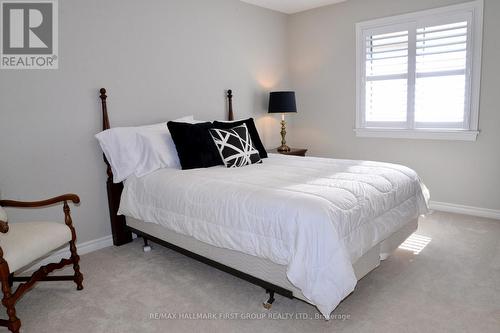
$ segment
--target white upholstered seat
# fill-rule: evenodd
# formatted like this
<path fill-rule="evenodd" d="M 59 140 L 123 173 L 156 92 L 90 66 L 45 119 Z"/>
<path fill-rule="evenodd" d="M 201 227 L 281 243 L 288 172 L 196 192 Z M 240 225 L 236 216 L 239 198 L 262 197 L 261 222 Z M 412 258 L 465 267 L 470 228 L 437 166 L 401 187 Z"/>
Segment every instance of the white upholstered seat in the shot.
<path fill-rule="evenodd" d="M 68 244 L 72 237 L 71 232 L 68 226 L 62 223 L 50 222 L 25 222 L 21 223 L 9 223 L 9 230 L 6 234 L 0 233 L 0 246 L 4 253 L 3 257 L 7 262 L 9 266 L 9 270 L 13 272 L 28 265 L 34 261 L 44 256 L 66 244 Z"/>
<path fill-rule="evenodd" d="M 16 315 L 15 305 L 23 295 L 36 283 L 40 281 L 65 281 L 72 280 L 76 285 L 78 290 L 83 290 L 83 276 L 80 271 L 79 260 L 76 245 L 76 232 L 73 226 L 70 209 L 68 203 L 70 201 L 75 204 L 80 203 L 80 198 L 75 194 L 69 193 L 39 201 L 30 201 L 0 200 L 0 280 L 2 295 L 2 304 L 6 309 L 8 319 L 0 319 L 0 326 L 5 327 L 13 333 L 20 333 L 21 321 Z M 64 223 L 50 222 L 28 222 L 8 224 L 8 217 L 3 207 L 20 208 L 39 208 L 56 204 L 63 204 Z M 25 270 L 37 260 L 43 259 L 64 245 L 69 245 L 71 256 L 60 261 L 41 266 L 30 276 L 20 276 L 12 274 L 18 271 Z M 48 276 L 52 272 L 72 264 L 74 275 Z M 14 282 L 24 282 L 16 286 L 13 290 Z"/>

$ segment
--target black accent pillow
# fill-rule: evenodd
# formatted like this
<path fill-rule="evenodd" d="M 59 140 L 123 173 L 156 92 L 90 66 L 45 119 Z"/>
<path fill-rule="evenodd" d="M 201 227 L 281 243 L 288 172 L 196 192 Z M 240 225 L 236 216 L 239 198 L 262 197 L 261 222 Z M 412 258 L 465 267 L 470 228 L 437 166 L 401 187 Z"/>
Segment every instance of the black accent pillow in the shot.
<path fill-rule="evenodd" d="M 229 129 L 221 129 L 213 128 L 209 130 L 215 144 L 226 167 L 231 168 L 244 166 L 257 163 L 262 163 L 258 150 L 253 146 L 251 137 L 245 124 Z"/>
<path fill-rule="evenodd" d="M 260 158 L 268 158 L 267 152 L 261 140 L 254 122 L 254 118 L 250 118 L 236 121 L 227 122 L 213 121 L 214 128 L 223 129 L 228 129 L 245 124 L 248 130 L 254 146 L 259 152 Z"/>
<path fill-rule="evenodd" d="M 213 127 L 212 123 L 208 122 L 193 124 L 169 121 L 167 125 L 177 150 L 182 169 L 205 168 L 223 164 L 221 157 L 217 148 L 214 144 L 213 140 L 208 130 Z"/>

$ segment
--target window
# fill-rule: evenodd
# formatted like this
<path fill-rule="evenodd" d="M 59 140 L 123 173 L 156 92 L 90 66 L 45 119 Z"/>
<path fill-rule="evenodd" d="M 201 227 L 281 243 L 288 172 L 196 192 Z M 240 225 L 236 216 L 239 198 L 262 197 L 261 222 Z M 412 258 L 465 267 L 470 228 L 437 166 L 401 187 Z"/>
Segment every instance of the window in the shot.
<path fill-rule="evenodd" d="M 358 136 L 472 140 L 476 139 L 478 132 L 479 87 L 480 83 L 483 0 L 463 4 L 376 20 L 357 24 L 357 104 L 356 131 Z"/>

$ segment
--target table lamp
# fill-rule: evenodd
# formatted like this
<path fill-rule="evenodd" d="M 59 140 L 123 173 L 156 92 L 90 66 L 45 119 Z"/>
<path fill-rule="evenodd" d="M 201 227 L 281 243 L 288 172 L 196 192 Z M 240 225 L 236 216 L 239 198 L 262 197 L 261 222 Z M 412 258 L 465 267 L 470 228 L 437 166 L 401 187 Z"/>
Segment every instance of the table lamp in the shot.
<path fill-rule="evenodd" d="M 291 91 L 278 91 L 276 92 L 272 92 L 270 93 L 268 113 L 282 113 L 281 128 L 281 146 L 276 149 L 280 152 L 289 152 L 291 148 L 286 145 L 285 135 L 286 137 L 286 130 L 285 113 L 297 113 L 295 97 L 295 92 Z"/>

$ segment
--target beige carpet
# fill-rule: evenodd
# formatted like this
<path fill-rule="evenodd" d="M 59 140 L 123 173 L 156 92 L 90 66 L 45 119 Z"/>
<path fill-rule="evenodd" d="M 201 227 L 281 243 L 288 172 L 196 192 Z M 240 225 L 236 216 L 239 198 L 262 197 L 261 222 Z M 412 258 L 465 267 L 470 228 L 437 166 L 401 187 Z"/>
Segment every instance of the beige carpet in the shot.
<path fill-rule="evenodd" d="M 301 318 L 305 316 L 313 317 L 318 313 L 314 307 L 303 302 L 278 296 L 272 310 L 266 311 L 260 304 L 266 299 L 263 289 L 155 244 L 151 253 L 143 253 L 140 240 L 122 247 L 107 248 L 81 257 L 85 289 L 78 293 L 72 283 L 54 282 L 39 284 L 19 302 L 17 309 L 23 324 L 23 332 L 258 332 L 500 332 L 500 221 L 441 213 L 435 213 L 420 221 L 419 235 L 430 237 L 431 241 L 418 255 L 401 249 L 359 282 L 354 293 L 341 303 L 334 313 L 340 319 L 328 321 Z M 197 314 L 218 319 L 188 319 Z M 265 318 L 261 319 L 241 319 L 252 316 Z M 221 319 L 223 315 L 240 319 Z M 287 319 L 290 313 L 295 319 Z M 182 314 L 188 318 L 179 319 Z"/>

